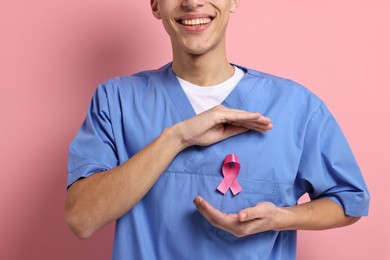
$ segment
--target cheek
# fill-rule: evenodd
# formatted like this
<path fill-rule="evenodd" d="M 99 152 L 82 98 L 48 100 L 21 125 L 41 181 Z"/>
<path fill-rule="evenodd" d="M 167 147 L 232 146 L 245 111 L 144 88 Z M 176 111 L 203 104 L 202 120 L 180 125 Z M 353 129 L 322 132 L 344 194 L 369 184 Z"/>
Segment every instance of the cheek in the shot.
<path fill-rule="evenodd" d="M 175 31 L 173 22 L 166 17 L 163 16 L 161 20 L 162 23 L 164 28 L 165 28 L 166 32 L 170 35 Z"/>

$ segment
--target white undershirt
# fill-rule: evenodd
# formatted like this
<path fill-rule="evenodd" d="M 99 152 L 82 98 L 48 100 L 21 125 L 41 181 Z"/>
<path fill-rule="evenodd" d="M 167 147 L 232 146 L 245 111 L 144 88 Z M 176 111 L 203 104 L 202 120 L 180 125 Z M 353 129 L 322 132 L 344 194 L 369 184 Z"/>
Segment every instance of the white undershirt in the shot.
<path fill-rule="evenodd" d="M 196 114 L 198 114 L 213 107 L 222 103 L 225 99 L 231 92 L 242 78 L 244 77 L 245 73 L 243 70 L 235 66 L 234 65 L 235 70 L 234 75 L 226 81 L 214 86 L 200 86 L 196 85 L 177 77 Z"/>

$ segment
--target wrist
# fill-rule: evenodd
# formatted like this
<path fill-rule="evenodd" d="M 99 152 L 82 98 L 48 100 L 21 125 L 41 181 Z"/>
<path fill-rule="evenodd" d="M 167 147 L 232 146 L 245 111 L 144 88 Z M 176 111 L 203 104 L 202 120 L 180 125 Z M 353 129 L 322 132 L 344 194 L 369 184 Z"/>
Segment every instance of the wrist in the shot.
<path fill-rule="evenodd" d="M 162 138 L 168 140 L 170 146 L 175 149 L 178 151 L 176 152 L 180 152 L 190 146 L 180 134 L 179 127 L 181 127 L 177 124 L 165 129 L 164 130 L 161 135 Z"/>
<path fill-rule="evenodd" d="M 276 230 L 282 231 L 283 230 L 295 230 L 298 225 L 299 217 L 297 213 L 291 208 L 293 207 L 280 207 L 279 209 L 278 207 L 278 212 L 275 217 L 275 220 Z"/>

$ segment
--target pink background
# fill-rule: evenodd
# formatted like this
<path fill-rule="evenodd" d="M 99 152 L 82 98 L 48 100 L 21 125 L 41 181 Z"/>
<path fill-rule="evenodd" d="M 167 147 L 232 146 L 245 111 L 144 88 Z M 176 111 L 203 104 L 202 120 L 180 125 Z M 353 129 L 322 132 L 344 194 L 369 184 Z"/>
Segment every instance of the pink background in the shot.
<path fill-rule="evenodd" d="M 0 10 L 0 71 L 1 79 L 0 110 L 3 116 L 0 131 L 1 154 L 0 209 L 0 259 L 110 259 L 114 225 L 104 228 L 87 241 L 79 241 L 70 232 L 63 222 L 66 178 L 67 149 L 70 142 L 82 122 L 92 93 L 97 84 L 111 77 L 130 74 L 148 68 L 156 68 L 170 61 L 170 48 L 168 39 L 159 22 L 152 17 L 149 8 L 149 1 L 127 0 L 77 0 L 57 1 L 41 0 L 31 1 L 16 0 L 2 2 Z M 343 128 L 363 171 L 372 195 L 370 216 L 351 227 L 328 231 L 299 233 L 298 259 L 316 260 L 339 259 L 390 259 L 390 241 L 387 234 L 390 230 L 389 189 L 390 134 L 390 39 L 390 5 L 388 0 L 266 1 L 243 1 L 237 13 L 232 16 L 229 37 L 228 51 L 232 62 L 293 79 L 305 85 L 325 100 Z"/>

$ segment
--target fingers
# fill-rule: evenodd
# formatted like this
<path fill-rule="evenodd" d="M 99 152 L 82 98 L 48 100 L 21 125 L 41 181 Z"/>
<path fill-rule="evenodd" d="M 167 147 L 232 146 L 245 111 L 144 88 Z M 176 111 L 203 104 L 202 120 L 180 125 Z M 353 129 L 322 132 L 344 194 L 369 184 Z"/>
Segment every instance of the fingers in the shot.
<path fill-rule="evenodd" d="M 250 112 L 242 110 L 232 109 L 221 106 L 217 106 L 207 112 L 215 113 L 216 122 L 222 124 L 227 124 L 236 126 L 240 126 L 245 128 L 257 131 L 264 132 L 272 129 L 273 125 L 270 118 L 264 116 L 257 112 Z"/>
<path fill-rule="evenodd" d="M 267 118 L 269 123 L 264 123 L 257 121 L 258 122 L 244 121 L 230 122 L 231 125 L 244 127 L 248 129 L 260 132 L 265 132 L 271 130 L 273 127 L 273 125 L 268 118 Z M 264 118 L 266 117 L 261 117 Z"/>
<path fill-rule="evenodd" d="M 219 220 L 224 217 L 220 215 L 224 214 L 216 209 L 200 196 L 198 196 L 194 199 L 194 203 L 197 208 L 205 217 L 209 222 L 214 222 Z"/>
<path fill-rule="evenodd" d="M 261 116 L 261 114 L 257 112 L 249 112 L 244 110 L 232 109 L 219 105 L 207 111 L 217 114 L 216 115 L 217 124 L 218 123 L 225 123 L 239 121 L 254 121 L 252 122 L 258 121 Z"/>
<path fill-rule="evenodd" d="M 174 126 L 174 132 L 177 139 L 183 148 L 193 145 L 205 146 L 219 142 L 225 139 L 245 132 L 249 130 L 252 130 L 260 132 L 265 132 L 273 128 L 273 126 L 270 119 L 261 115 L 259 112 L 249 112 L 242 110 L 231 109 L 221 106 L 217 106 L 196 116 L 179 123 Z"/>
<path fill-rule="evenodd" d="M 216 209 L 201 197 L 197 196 L 194 200 L 193 202 L 197 208 L 200 213 L 213 225 L 219 228 L 223 229 L 227 231 L 232 232 L 232 227 L 238 223 L 237 214 L 226 214 Z"/>
<path fill-rule="evenodd" d="M 229 232 L 238 237 L 243 237 L 255 233 L 258 226 L 260 222 L 252 221 L 239 222 L 239 215 L 235 214 L 226 214 L 216 209 L 201 197 L 197 196 L 194 200 L 194 204 L 195 204 L 199 212 L 209 221 L 211 225 Z"/>

